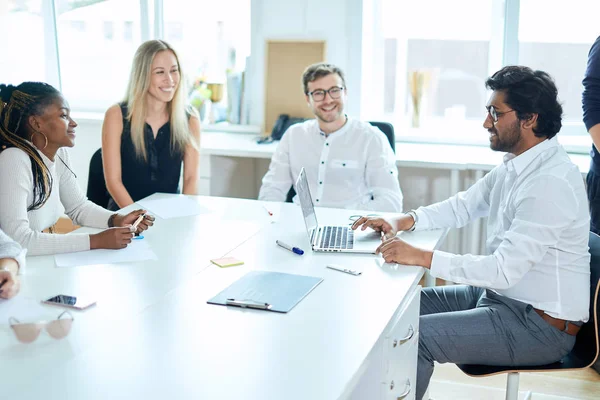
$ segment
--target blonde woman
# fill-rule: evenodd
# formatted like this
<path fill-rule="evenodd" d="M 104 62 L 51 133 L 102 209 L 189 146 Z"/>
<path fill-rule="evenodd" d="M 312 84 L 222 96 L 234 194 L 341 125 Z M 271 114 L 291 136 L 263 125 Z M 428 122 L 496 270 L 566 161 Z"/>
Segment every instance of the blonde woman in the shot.
<path fill-rule="evenodd" d="M 102 152 L 105 177 L 107 188 L 112 198 L 107 208 L 115 210 L 128 206 L 134 202 L 157 192 L 178 193 L 181 174 L 181 166 L 183 162 L 183 194 L 197 194 L 197 179 L 199 159 L 200 124 L 197 114 L 190 108 L 186 106 L 186 95 L 183 76 L 177 55 L 171 46 L 161 40 L 151 40 L 142 44 L 135 53 L 125 100 L 109 108 L 106 112 L 102 130 Z"/>

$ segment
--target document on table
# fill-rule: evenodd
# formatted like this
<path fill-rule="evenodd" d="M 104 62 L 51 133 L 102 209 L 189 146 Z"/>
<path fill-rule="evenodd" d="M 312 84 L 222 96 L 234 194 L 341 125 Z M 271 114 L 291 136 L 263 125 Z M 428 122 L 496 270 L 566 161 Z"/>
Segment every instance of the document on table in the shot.
<path fill-rule="evenodd" d="M 61 312 L 60 309 L 54 308 L 44 307 L 39 300 L 26 297 L 20 294 L 9 300 L 0 299 L 0 324 L 8 324 L 9 317 L 14 317 L 21 322 L 34 322 L 48 318 L 55 318 Z"/>
<path fill-rule="evenodd" d="M 251 271 L 206 302 L 210 304 L 254 308 L 283 313 L 287 313 L 324 280 L 320 277 L 316 277 L 267 271 Z"/>
<path fill-rule="evenodd" d="M 156 260 L 157 256 L 152 250 L 146 240 L 143 239 L 139 240 L 134 240 L 126 248 L 116 250 L 100 249 L 71 253 L 59 254 L 55 255 L 56 267 L 69 267 L 100 264 L 110 264 L 122 262 L 132 262 L 150 260 Z"/>
<path fill-rule="evenodd" d="M 172 197 L 161 199 L 146 199 L 135 202 L 147 210 L 148 210 L 151 215 L 155 215 L 163 219 L 167 219 L 188 216 L 192 216 L 207 213 L 210 211 L 191 198 L 182 195 L 180 196 Z"/>

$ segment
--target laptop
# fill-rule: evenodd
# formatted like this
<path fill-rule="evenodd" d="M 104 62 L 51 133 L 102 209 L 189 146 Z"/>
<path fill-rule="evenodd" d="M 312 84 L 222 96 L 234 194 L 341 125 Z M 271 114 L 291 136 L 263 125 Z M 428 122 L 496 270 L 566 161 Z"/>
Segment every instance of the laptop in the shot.
<path fill-rule="evenodd" d="M 341 252 L 354 253 L 375 254 L 375 251 L 381 243 L 381 234 L 370 229 L 363 231 L 358 230 L 352 231 L 350 223 L 343 226 L 323 226 L 319 225 L 317 219 L 313 203 L 305 170 L 302 168 L 296 183 L 296 190 L 304 218 L 309 241 L 313 251 L 326 252 Z"/>

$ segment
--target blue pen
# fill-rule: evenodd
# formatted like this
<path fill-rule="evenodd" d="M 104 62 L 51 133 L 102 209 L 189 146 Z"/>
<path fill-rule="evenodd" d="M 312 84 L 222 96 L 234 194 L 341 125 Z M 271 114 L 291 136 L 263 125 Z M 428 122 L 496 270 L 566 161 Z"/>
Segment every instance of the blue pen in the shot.
<path fill-rule="evenodd" d="M 304 253 L 305 252 L 301 249 L 297 247 L 293 247 L 282 242 L 278 240 L 276 240 L 276 244 L 279 246 L 292 252 L 299 255 L 303 255 Z"/>

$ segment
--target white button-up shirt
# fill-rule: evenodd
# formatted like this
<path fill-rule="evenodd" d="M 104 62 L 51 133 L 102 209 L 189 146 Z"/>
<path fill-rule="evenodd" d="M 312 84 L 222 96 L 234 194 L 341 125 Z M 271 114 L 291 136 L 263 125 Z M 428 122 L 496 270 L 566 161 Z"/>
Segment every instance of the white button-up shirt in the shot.
<path fill-rule="evenodd" d="M 314 205 L 326 207 L 395 212 L 402 212 L 402 195 L 399 185 L 396 158 L 385 135 L 379 129 L 372 127 L 369 123 L 349 119 L 343 127 L 327 136 L 321 132 L 315 119 L 291 126 L 283 136 L 271 161 L 269 170 L 263 179 L 258 200 L 277 201 L 285 201 L 288 191 L 299 175 L 301 168 L 305 168 Z"/>
<path fill-rule="evenodd" d="M 590 262 L 588 243 L 590 221 L 587 198 L 581 173 L 554 137 L 541 143 L 516 157 L 512 154 L 505 155 L 504 162 L 467 190 L 442 202 L 417 209 L 418 224 L 416 230 L 446 227 L 460 227 L 480 217 L 488 217 L 486 247 L 489 255 L 457 255 L 439 251 L 434 252 L 431 268 L 431 275 L 454 282 L 492 289 L 503 295 L 531 305 L 556 318 L 574 321 L 587 321 L 589 308 Z"/>

